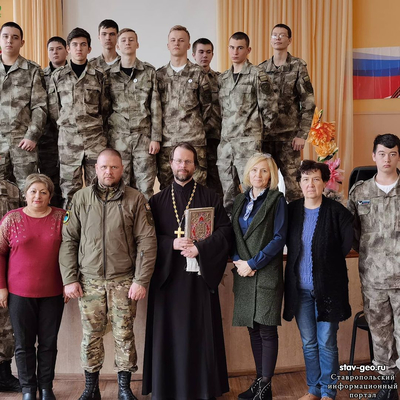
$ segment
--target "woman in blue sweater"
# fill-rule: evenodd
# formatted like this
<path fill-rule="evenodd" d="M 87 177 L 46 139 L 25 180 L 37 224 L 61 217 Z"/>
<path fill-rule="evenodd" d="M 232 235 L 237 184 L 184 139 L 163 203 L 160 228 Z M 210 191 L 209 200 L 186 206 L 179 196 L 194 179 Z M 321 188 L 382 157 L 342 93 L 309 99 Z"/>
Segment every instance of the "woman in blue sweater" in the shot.
<path fill-rule="evenodd" d="M 338 362 L 337 333 L 339 322 L 349 318 L 351 314 L 348 293 L 348 277 L 345 257 L 351 248 L 353 235 L 352 214 L 340 203 L 322 195 L 330 176 L 329 166 L 310 160 L 303 160 L 297 176 L 304 197 L 289 204 L 288 215 L 290 229 L 287 236 L 288 257 L 285 273 L 285 296 L 284 319 L 290 321 L 295 317 L 300 333 L 303 345 L 308 391 L 300 400 L 328 400 L 336 398 L 336 390 L 331 387 L 337 382 L 333 378 L 337 373 L 339 367 Z"/>

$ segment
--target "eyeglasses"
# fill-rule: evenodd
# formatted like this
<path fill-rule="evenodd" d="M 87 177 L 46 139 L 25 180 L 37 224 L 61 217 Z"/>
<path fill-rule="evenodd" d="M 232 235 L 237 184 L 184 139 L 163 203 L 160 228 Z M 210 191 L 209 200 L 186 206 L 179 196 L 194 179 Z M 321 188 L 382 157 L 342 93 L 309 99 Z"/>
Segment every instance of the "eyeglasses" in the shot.
<path fill-rule="evenodd" d="M 281 39 L 287 37 L 288 37 L 288 35 L 281 33 L 279 34 L 272 34 L 271 37 L 273 39 Z"/>
<path fill-rule="evenodd" d="M 184 164 L 185 166 L 189 166 L 193 164 L 194 164 L 194 162 L 190 160 L 173 159 L 173 162 L 177 165 Z"/>

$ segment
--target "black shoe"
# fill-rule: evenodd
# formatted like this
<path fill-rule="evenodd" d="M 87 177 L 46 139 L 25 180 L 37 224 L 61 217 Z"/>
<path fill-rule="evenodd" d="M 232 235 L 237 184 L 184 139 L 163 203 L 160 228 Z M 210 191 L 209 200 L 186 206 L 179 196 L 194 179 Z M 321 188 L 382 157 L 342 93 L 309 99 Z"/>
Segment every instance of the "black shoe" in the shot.
<path fill-rule="evenodd" d="M 387 388 L 382 388 L 376 395 L 375 399 L 378 400 L 398 400 L 399 398 L 397 390 L 397 385 L 395 380 L 388 380 L 386 379 L 381 381 L 381 385 L 383 386 L 387 386 Z"/>
<path fill-rule="evenodd" d="M 18 379 L 12 375 L 11 370 L 11 361 L 5 361 L 0 364 L 0 392 L 21 392 L 21 387 Z"/>
<path fill-rule="evenodd" d="M 56 400 L 56 398 L 54 394 L 52 389 L 51 388 L 49 389 L 39 389 L 39 399 L 42 400 Z"/>
<path fill-rule="evenodd" d="M 127 371 L 119 371 L 118 374 L 118 384 L 119 388 L 118 393 L 118 400 L 137 400 L 137 399 L 133 394 L 130 387 L 131 376 L 131 372 Z"/>
<path fill-rule="evenodd" d="M 99 371 L 92 373 L 85 371 L 85 388 L 82 394 L 79 399 L 80 400 L 101 400 L 101 396 L 99 388 Z"/>
<path fill-rule="evenodd" d="M 256 378 L 249 388 L 244 392 L 243 392 L 238 395 L 238 399 L 253 399 L 256 394 L 258 391 L 259 387 L 259 383 L 260 383 L 262 378 L 260 377 L 258 378 Z"/>
<path fill-rule="evenodd" d="M 34 393 L 28 392 L 30 393 L 23 393 L 23 395 L 22 400 L 36 400 L 36 392 Z"/>
<path fill-rule="evenodd" d="M 259 389 L 255 396 L 254 395 L 254 400 L 272 400 L 272 394 L 271 385 L 271 381 L 267 382 L 260 381 L 259 385 Z"/>

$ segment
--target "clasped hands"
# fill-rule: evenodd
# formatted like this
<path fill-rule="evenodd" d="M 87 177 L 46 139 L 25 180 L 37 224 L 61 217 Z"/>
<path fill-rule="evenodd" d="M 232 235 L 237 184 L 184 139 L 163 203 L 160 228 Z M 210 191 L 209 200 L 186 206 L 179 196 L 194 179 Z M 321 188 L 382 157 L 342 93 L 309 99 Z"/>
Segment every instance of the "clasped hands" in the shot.
<path fill-rule="evenodd" d="M 256 272 L 255 270 L 252 270 L 247 261 L 239 260 L 235 261 L 233 261 L 233 264 L 237 267 L 237 271 L 240 276 L 245 277 L 254 276 Z"/>
<path fill-rule="evenodd" d="M 185 237 L 181 237 L 183 238 L 178 238 L 174 239 L 173 245 L 173 249 L 176 250 L 181 250 L 181 255 L 185 257 L 192 258 L 193 258 L 197 257 L 199 253 L 197 248 L 194 244 L 193 240 L 190 239 Z"/>

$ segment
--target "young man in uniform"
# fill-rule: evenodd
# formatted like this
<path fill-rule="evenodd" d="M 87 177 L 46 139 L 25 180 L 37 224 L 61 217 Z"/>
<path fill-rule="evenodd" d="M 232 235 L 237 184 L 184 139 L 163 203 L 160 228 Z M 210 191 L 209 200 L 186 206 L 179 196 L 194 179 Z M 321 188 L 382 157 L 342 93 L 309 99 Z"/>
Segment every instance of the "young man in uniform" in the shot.
<path fill-rule="evenodd" d="M 355 217 L 354 226 L 354 242 L 353 247 L 359 254 L 359 268 L 365 315 L 372 337 L 374 358 L 373 363 L 382 377 L 379 383 L 381 387 L 375 398 L 379 400 L 398 400 L 398 395 L 395 377 L 400 368 L 400 181 L 398 168 L 400 160 L 400 140 L 398 136 L 391 134 L 383 134 L 376 137 L 374 141 L 372 157 L 377 167 L 377 174 L 372 178 L 366 181 L 358 181 L 350 191 L 348 207 Z"/>
<path fill-rule="evenodd" d="M 108 121 L 108 136 L 112 147 L 121 153 L 124 169 L 123 179 L 126 184 L 139 190 L 148 200 L 152 195 L 157 170 L 156 163 L 156 155 L 159 151 L 162 133 L 162 115 L 160 99 L 157 88 L 155 69 L 152 65 L 141 61 L 136 57 L 136 52 L 139 47 L 137 35 L 134 30 L 126 28 L 119 31 L 117 45 L 118 49 L 121 53 L 121 60 L 113 65 L 108 72 L 110 88 L 111 106 L 112 111 Z"/>
<path fill-rule="evenodd" d="M 212 94 L 212 101 L 210 122 L 207 127 L 206 133 L 207 145 L 207 187 L 208 187 L 216 191 L 221 197 L 223 196 L 221 183 L 219 177 L 217 165 L 217 149 L 220 142 L 221 134 L 221 111 L 219 101 L 218 77 L 219 73 L 212 70 L 210 66 L 214 53 L 214 47 L 211 41 L 206 38 L 200 38 L 193 43 L 192 48 L 192 55 L 198 65 L 201 66 L 208 77 Z"/>
<path fill-rule="evenodd" d="M 50 177 L 54 185 L 54 195 L 51 200 L 52 205 L 58 207 L 62 207 L 62 199 L 60 185 L 60 174 L 58 150 L 58 129 L 56 123 L 48 116 L 47 122 L 45 130 L 38 143 L 39 168 L 40 172 Z M 43 69 L 47 92 L 49 90 L 51 74 L 58 68 L 65 65 L 68 53 L 66 47 L 66 42 L 63 38 L 56 36 L 49 38 L 47 46 L 49 61 L 49 66 Z"/>
<path fill-rule="evenodd" d="M 18 186 L 22 191 L 27 176 L 37 171 L 37 143 L 45 127 L 47 116 L 47 106 L 45 86 L 43 78 L 43 72 L 39 65 L 22 57 L 19 50 L 24 46 L 23 32 L 20 26 L 13 22 L 6 22 L 0 29 L 0 44 L 2 51 L 0 58 L 0 118 L 1 122 L 0 131 L 0 179 L 15 179 Z"/>
<path fill-rule="evenodd" d="M 70 201 L 74 193 L 83 186 L 82 173 L 84 167 L 86 185 L 89 186 L 95 176 L 95 164 L 97 155 L 106 147 L 107 141 L 103 128 L 106 123 L 109 102 L 106 93 L 104 74 L 99 70 L 94 68 L 86 59 L 91 50 L 91 40 L 88 32 L 80 28 L 75 28 L 69 34 L 67 40 L 67 49 L 71 57 L 70 62 L 53 73 L 49 90 L 49 108 L 52 118 L 56 121 L 59 128 L 59 138 L 58 142 L 60 162 L 60 182 L 64 205 Z"/>
<path fill-rule="evenodd" d="M 157 70 L 156 75 L 161 101 L 163 122 L 162 143 L 158 158 L 158 178 L 161 190 L 173 181 L 173 176 L 169 162 L 169 155 L 172 147 L 183 140 L 187 141 L 195 147 L 199 157 L 199 166 L 195 173 L 194 179 L 202 184 L 206 184 L 207 174 L 206 145 L 206 125 L 210 117 L 211 109 L 211 91 L 208 79 L 202 68 L 190 62 L 187 58 L 187 52 L 190 48 L 190 35 L 187 29 L 180 25 L 175 25 L 169 32 L 167 46 L 171 54 L 170 62 Z"/>
<path fill-rule="evenodd" d="M 99 69 L 104 72 L 108 72 L 112 65 L 120 59 L 120 57 L 116 51 L 117 37 L 119 30 L 118 24 L 115 21 L 108 19 L 102 21 L 99 25 L 98 30 L 98 38 L 103 49 L 101 55 L 97 57 L 90 59 L 89 61 L 94 67 Z"/>
<path fill-rule="evenodd" d="M 286 199 L 290 202 L 302 197 L 302 192 L 296 180 L 296 174 L 300 166 L 301 151 L 304 147 L 311 125 L 315 108 L 313 88 L 308 74 L 306 62 L 299 58 L 293 57 L 287 50 L 292 41 L 292 33 L 290 28 L 283 24 L 276 24 L 271 33 L 271 44 L 275 53 L 272 58 L 263 62 L 260 66 L 265 72 L 279 91 L 278 105 L 279 111 L 277 122 L 272 130 L 265 132 L 263 143 L 263 151 L 272 155 L 283 175 L 286 189 L 285 194 Z"/>
<path fill-rule="evenodd" d="M 250 156 L 257 152 L 261 151 L 262 139 L 264 130 L 269 131 L 276 118 L 278 109 L 277 96 L 268 76 L 258 67 L 251 64 L 247 58 L 251 51 L 249 36 L 242 32 L 236 32 L 230 37 L 228 50 L 233 66 L 219 76 L 219 94 L 222 116 L 221 142 L 218 148 L 218 159 L 217 163 L 224 195 L 224 206 L 228 213 L 231 214 L 234 198 L 239 194 L 245 165 Z"/>

